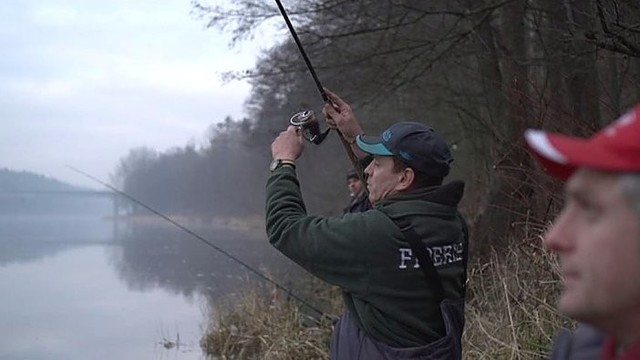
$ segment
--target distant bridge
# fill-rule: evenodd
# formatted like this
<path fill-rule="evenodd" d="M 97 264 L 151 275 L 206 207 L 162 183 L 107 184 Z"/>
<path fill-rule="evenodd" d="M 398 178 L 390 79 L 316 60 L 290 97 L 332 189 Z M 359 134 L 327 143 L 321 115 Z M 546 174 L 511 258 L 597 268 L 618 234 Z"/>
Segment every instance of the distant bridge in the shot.
<path fill-rule="evenodd" d="M 57 190 L 35 191 L 6 191 L 0 190 L 0 196 L 22 196 L 55 195 L 65 195 L 88 196 L 109 197 L 114 195 L 119 196 L 117 193 L 110 191 L 86 190 Z"/>
<path fill-rule="evenodd" d="M 35 191 L 4 191 L 0 190 L 0 198 L 27 198 L 50 197 L 60 197 L 67 198 L 72 197 L 79 198 L 77 197 L 92 198 L 108 198 L 112 200 L 113 206 L 113 210 L 112 214 L 114 219 L 118 217 L 122 204 L 123 196 L 115 192 L 111 191 L 85 190 L 67 190 Z"/>

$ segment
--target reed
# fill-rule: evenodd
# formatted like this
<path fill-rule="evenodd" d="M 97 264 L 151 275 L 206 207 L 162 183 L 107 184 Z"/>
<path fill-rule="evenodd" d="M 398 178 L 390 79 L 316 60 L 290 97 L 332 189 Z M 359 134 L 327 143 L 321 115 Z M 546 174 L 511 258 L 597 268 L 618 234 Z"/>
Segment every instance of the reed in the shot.
<path fill-rule="evenodd" d="M 556 258 L 541 247 L 540 234 L 514 243 L 511 247 L 492 251 L 488 259 L 475 261 L 470 264 L 466 312 L 466 324 L 463 338 L 464 348 L 463 359 L 544 359 L 548 353 L 555 333 L 562 327 L 574 327 L 573 322 L 556 312 L 555 305 L 560 289 L 558 266 Z M 297 304 L 272 292 L 266 297 L 264 287 L 254 283 L 248 287 L 235 305 L 224 309 L 217 309 L 200 344 L 207 355 L 218 359 L 327 359 L 332 324 L 331 320 L 310 321 Z M 307 280 L 305 287 L 330 315 L 339 315 L 342 310 L 340 295 L 338 290 L 316 280 Z"/>

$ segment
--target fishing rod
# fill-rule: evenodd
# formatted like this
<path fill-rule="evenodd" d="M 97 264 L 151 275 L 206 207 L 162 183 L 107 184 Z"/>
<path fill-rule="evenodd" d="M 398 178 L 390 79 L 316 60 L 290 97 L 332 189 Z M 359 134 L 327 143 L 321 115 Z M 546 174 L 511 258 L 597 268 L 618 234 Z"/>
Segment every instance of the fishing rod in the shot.
<path fill-rule="evenodd" d="M 118 195 L 122 196 L 146 209 L 197 239 L 203 243 L 226 256 L 242 266 L 263 280 L 273 285 L 280 290 L 282 290 L 289 296 L 296 300 L 301 304 L 312 310 L 322 317 L 331 317 L 307 302 L 303 299 L 296 295 L 288 288 L 273 280 L 258 270 L 255 269 L 235 256 L 228 252 L 186 227 L 177 222 L 166 215 L 158 211 L 134 197 L 99 179 L 83 171 L 71 166 L 67 165 L 68 168 L 104 186 Z"/>
<path fill-rule="evenodd" d="M 319 124 L 312 110 L 307 110 L 293 115 L 290 119 L 291 124 L 300 128 L 305 138 L 309 141 L 315 144 L 320 144 L 328 134 L 331 128 L 328 128 L 324 133 L 320 133 Z M 285 9 L 280 0 L 275 0 L 288 28 L 309 71 L 322 98 L 324 103 L 329 103 L 330 101 L 300 40 L 289 18 Z M 350 145 L 346 140 L 341 132 L 336 127 L 336 131 L 349 159 L 361 180 L 364 182 L 362 166 Z"/>

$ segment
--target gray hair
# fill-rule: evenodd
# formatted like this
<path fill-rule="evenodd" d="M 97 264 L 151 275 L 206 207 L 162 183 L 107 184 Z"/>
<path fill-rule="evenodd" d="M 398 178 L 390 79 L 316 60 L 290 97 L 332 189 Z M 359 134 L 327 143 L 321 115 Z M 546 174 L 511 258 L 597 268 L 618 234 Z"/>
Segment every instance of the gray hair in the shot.
<path fill-rule="evenodd" d="M 640 217 L 640 173 L 626 173 L 620 176 L 620 188 L 622 193 L 627 199 L 628 204 L 632 210 L 636 212 Z"/>

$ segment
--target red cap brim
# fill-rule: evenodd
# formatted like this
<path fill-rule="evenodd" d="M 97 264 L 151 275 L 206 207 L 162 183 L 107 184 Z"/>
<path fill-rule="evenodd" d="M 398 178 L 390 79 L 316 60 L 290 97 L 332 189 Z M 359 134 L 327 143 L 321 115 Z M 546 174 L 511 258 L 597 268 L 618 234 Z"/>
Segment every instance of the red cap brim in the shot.
<path fill-rule="evenodd" d="M 532 130 L 530 129 L 525 131 L 525 138 L 528 145 L 532 152 L 546 171 L 552 175 L 561 179 L 566 179 L 584 162 L 588 160 L 588 142 L 584 139 L 576 138 L 558 134 L 547 133 L 540 130 Z"/>
<path fill-rule="evenodd" d="M 626 113 L 591 137 L 586 139 L 545 132 L 540 130 L 526 130 L 525 135 L 526 141 L 532 152 L 548 172 L 552 175 L 565 180 L 579 167 L 585 167 L 603 171 L 640 173 L 640 105 Z"/>

